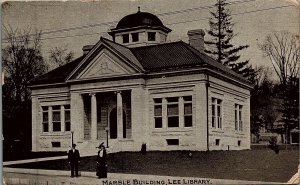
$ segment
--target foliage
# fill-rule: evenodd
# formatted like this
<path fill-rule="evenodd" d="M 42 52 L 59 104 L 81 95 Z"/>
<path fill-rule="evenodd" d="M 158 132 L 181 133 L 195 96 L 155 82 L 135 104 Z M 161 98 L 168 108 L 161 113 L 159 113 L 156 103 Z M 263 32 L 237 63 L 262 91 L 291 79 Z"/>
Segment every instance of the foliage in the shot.
<path fill-rule="evenodd" d="M 50 50 L 50 57 L 49 55 L 50 62 L 57 64 L 59 66 L 65 65 L 67 63 L 71 62 L 74 58 L 74 54 L 71 50 L 69 53 L 66 47 L 55 47 Z"/>
<path fill-rule="evenodd" d="M 11 146 L 22 141 L 21 148 L 30 147 L 31 139 L 31 93 L 29 87 L 30 80 L 37 76 L 47 72 L 47 66 L 43 59 L 41 52 L 41 32 L 36 32 L 32 35 L 30 29 L 19 30 L 4 26 L 4 41 L 2 52 L 3 69 L 5 74 L 3 89 L 3 126 L 4 144 Z"/>
<path fill-rule="evenodd" d="M 254 69 L 256 70 L 258 75 L 256 76 L 253 90 L 251 92 L 251 104 L 250 102 L 251 108 L 250 106 L 251 114 L 251 132 L 259 138 L 259 134 L 260 128 L 262 128 L 271 129 L 273 125 L 272 125 L 275 120 L 276 116 L 276 108 L 275 103 L 276 99 L 274 99 L 275 94 L 274 93 L 274 84 L 270 79 L 271 74 L 272 74 L 269 68 L 259 67 L 261 68 Z"/>
<path fill-rule="evenodd" d="M 262 44 L 258 45 L 266 57 L 267 56 L 270 60 L 276 73 L 280 80 L 281 84 L 285 86 L 288 80 L 295 78 L 299 76 L 300 58 L 300 46 L 299 35 L 294 35 L 285 31 L 280 32 L 274 32 L 268 35 L 267 36 Z"/>
<path fill-rule="evenodd" d="M 44 73 L 47 71 L 47 66 L 44 61 L 41 52 L 41 32 L 37 32 L 34 34 L 30 34 L 30 29 L 26 30 L 14 30 L 10 28 L 8 29 L 4 26 L 4 34 L 7 41 L 7 45 L 2 50 L 2 54 L 3 68 L 6 74 L 5 79 L 7 86 L 9 85 L 12 87 L 6 88 L 10 90 L 11 97 L 18 102 L 25 102 L 30 100 L 30 91 L 28 87 L 29 85 L 29 81 L 35 77 Z"/>
<path fill-rule="evenodd" d="M 242 75 L 246 78 L 252 83 L 254 83 L 255 74 L 255 70 L 248 64 L 250 60 L 243 61 L 239 61 L 240 57 L 239 52 L 249 47 L 248 45 L 236 46 L 232 44 L 232 40 L 236 35 L 233 30 L 234 23 L 232 22 L 231 13 L 227 7 L 228 3 L 224 0 L 217 0 L 217 3 L 215 4 L 216 10 L 215 12 L 211 12 L 212 17 L 209 22 L 210 30 L 208 30 L 208 34 L 211 38 L 211 40 L 205 42 L 207 49 L 204 51 L 211 56 L 220 63 L 230 68 L 234 71 Z"/>
<path fill-rule="evenodd" d="M 276 73 L 280 80 L 280 84 L 276 88 L 277 94 L 283 101 L 280 111 L 281 115 L 281 119 L 277 121 L 284 124 L 276 129 L 280 134 L 286 133 L 286 139 L 289 143 L 289 134 L 291 129 L 296 128 L 299 122 L 299 79 L 300 57 L 300 43 L 298 34 L 297 36 L 285 31 L 280 32 L 274 32 L 268 35 L 262 44 L 259 45 L 262 51 L 270 60 Z"/>

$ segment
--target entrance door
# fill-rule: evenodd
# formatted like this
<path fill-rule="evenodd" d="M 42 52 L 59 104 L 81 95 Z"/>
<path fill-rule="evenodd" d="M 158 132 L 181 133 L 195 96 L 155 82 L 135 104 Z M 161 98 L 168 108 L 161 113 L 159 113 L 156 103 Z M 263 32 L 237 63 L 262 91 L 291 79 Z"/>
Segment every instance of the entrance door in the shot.
<path fill-rule="evenodd" d="M 116 139 L 117 137 L 117 108 L 114 108 L 110 113 L 110 129 L 109 127 L 110 133 L 110 138 L 112 139 Z M 124 110 L 123 113 L 123 138 L 126 138 L 126 116 Z"/>

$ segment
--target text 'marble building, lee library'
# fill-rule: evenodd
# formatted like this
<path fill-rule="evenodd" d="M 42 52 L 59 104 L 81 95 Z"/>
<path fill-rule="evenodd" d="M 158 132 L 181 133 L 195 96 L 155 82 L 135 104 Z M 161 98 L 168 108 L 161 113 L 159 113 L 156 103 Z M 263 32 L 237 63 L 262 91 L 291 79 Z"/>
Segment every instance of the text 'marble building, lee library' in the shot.
<path fill-rule="evenodd" d="M 63 66 L 57 68 L 31 81 L 32 97 L 32 151 L 66 151 L 70 146 L 73 131 L 73 141 L 83 151 L 95 150 L 99 143 L 103 142 L 108 144 L 111 151 L 140 151 L 142 143 L 146 143 L 147 150 L 238 150 L 250 148 L 250 95 L 251 85 L 241 76 L 204 54 L 204 30 L 188 30 L 189 44 L 182 41 L 174 42 L 166 42 L 168 33 L 172 31 L 164 25 L 158 17 L 150 13 L 138 11 L 121 19 L 115 28 L 110 30 L 111 40 L 102 37 L 94 46 L 83 46 L 83 55 L 75 60 Z"/>

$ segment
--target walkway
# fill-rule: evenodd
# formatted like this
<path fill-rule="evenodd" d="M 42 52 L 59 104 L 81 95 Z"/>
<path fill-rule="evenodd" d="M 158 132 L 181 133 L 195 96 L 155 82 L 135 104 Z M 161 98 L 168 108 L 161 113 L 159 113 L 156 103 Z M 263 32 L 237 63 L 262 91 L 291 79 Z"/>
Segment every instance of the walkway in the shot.
<path fill-rule="evenodd" d="M 278 182 L 272 182 L 250 181 L 239 180 L 217 179 L 204 178 L 188 177 L 177 177 L 163 176 L 145 175 L 129 174 L 109 173 L 107 179 L 97 179 L 94 172 L 81 172 L 81 176 L 77 178 L 70 178 L 69 175 L 70 172 L 65 171 L 43 170 L 14 169 L 11 168 L 4 168 L 4 180 L 5 184 L 13 185 L 16 184 L 31 185 L 29 184 L 50 185 L 87 185 L 87 184 L 92 185 L 184 185 L 207 184 L 283 184 Z"/>

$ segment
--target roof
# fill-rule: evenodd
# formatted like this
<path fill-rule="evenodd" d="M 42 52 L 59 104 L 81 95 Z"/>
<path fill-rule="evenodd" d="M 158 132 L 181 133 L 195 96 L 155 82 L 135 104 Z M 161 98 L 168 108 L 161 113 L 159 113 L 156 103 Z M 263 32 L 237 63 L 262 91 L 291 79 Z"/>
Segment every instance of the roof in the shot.
<path fill-rule="evenodd" d="M 219 71 L 237 79 L 243 82 L 247 82 L 244 78 L 227 67 L 219 63 L 211 58 L 205 54 L 201 53 L 197 50 L 192 47 L 188 44 L 182 41 L 149 46 L 138 47 L 134 48 L 129 48 L 120 44 L 114 42 L 104 38 L 101 38 L 99 42 L 103 43 L 107 47 L 111 49 L 119 55 L 127 59 L 130 63 L 141 71 L 148 74 L 152 72 L 179 69 L 178 68 L 184 69 L 197 67 L 201 67 L 205 66 L 215 71 Z M 57 68 L 31 81 L 31 85 L 35 85 L 55 83 L 62 83 L 66 82 L 67 78 L 75 69 L 80 63 L 84 62 L 86 54 L 75 60 L 63 66 Z"/>
<path fill-rule="evenodd" d="M 164 27 L 164 26 L 161 20 L 156 16 L 150 13 L 146 12 L 142 12 L 138 11 L 137 13 L 131 14 L 124 17 L 119 21 L 116 27 L 116 29 L 120 29 L 136 27 L 141 26 L 159 26 Z"/>
<path fill-rule="evenodd" d="M 84 57 L 84 55 L 64 65 L 59 67 L 52 70 L 47 73 L 37 77 L 30 81 L 30 85 L 50 84 L 55 83 L 63 83 L 68 76 L 76 67 L 82 60 Z"/>

